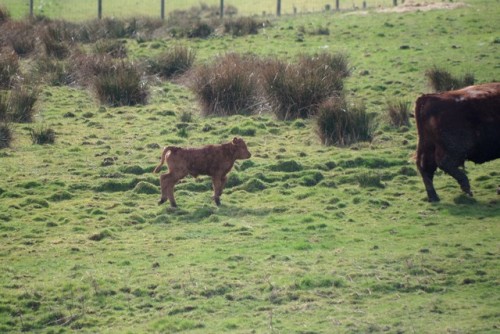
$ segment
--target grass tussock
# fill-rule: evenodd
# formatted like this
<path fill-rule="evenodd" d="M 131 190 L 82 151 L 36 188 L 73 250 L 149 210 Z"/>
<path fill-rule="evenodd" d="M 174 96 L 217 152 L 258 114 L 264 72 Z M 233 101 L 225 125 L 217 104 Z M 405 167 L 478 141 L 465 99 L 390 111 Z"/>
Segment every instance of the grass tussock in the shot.
<path fill-rule="evenodd" d="M 46 144 L 53 144 L 55 141 L 56 135 L 55 131 L 51 128 L 44 125 L 40 125 L 30 129 L 30 136 L 33 144 L 43 145 Z"/>
<path fill-rule="evenodd" d="M 259 29 L 263 27 L 263 23 L 251 17 L 240 17 L 232 19 L 226 20 L 224 23 L 224 32 L 233 36 L 238 36 L 253 35 L 258 34 Z"/>
<path fill-rule="evenodd" d="M 467 73 L 460 77 L 455 76 L 451 74 L 448 70 L 435 66 L 426 71 L 425 75 L 428 80 L 428 83 L 432 90 L 436 92 L 440 92 L 454 90 L 462 88 L 474 84 L 475 78 L 472 73 Z"/>
<path fill-rule="evenodd" d="M 222 116 L 240 114 L 249 114 L 256 110 L 259 104 L 257 103 L 259 90 L 257 67 L 259 60 L 255 57 L 251 55 L 242 55 L 235 53 L 230 53 L 219 57 L 211 64 L 204 64 L 195 69 L 190 81 L 190 86 L 197 96 L 202 108 L 202 112 L 205 116 L 212 115 Z"/>
<path fill-rule="evenodd" d="M 146 84 L 141 78 L 141 74 L 136 64 L 131 62 L 120 61 L 103 71 L 98 73 L 92 80 L 92 87 L 97 97 L 101 103 L 112 106 L 128 106 L 140 104 L 145 104 L 148 96 Z"/>
<path fill-rule="evenodd" d="M 47 56 L 43 56 L 36 59 L 33 65 L 33 72 L 40 81 L 45 83 L 51 86 L 61 86 L 70 84 L 75 80 L 70 72 L 69 64 L 65 61 L 61 61 Z"/>
<path fill-rule="evenodd" d="M 8 96 L 7 92 L 1 91 L 0 92 L 0 122 L 3 122 L 8 121 Z"/>
<path fill-rule="evenodd" d="M 13 133 L 11 125 L 8 122 L 4 121 L 0 121 L 0 149 L 3 149 L 9 147 L 13 139 Z"/>
<path fill-rule="evenodd" d="M 3 43 L 11 48 L 21 57 L 25 57 L 31 54 L 35 49 L 36 43 L 35 32 L 33 28 L 33 25 L 26 21 L 8 21 L 2 25 L 2 35 Z"/>
<path fill-rule="evenodd" d="M 19 63 L 18 56 L 12 51 L 6 48 L 7 49 L 0 50 L 0 89 L 6 89 L 10 88 L 12 82 L 12 78 L 18 73 L 19 69 Z"/>
<path fill-rule="evenodd" d="M 368 114 L 364 106 L 359 104 L 350 104 L 343 98 L 331 98 L 320 105 L 316 119 L 317 128 L 317 132 L 322 142 L 326 145 L 347 146 L 360 141 L 369 141 L 373 138 L 374 126 L 374 120 L 372 115 Z"/>
<path fill-rule="evenodd" d="M 410 125 L 411 103 L 408 101 L 397 99 L 388 101 L 387 102 L 387 114 L 389 121 L 391 125 L 397 128 Z"/>
<path fill-rule="evenodd" d="M 94 44 L 93 49 L 94 53 L 99 54 L 104 54 L 108 55 L 113 58 L 127 58 L 127 49 L 125 44 L 123 41 L 114 39 L 103 39 L 98 41 Z"/>
<path fill-rule="evenodd" d="M 12 89 L 7 103 L 8 107 L 9 116 L 12 121 L 24 123 L 28 123 L 33 121 L 35 110 L 35 104 L 38 100 L 39 88 L 35 85 L 19 83 Z"/>
<path fill-rule="evenodd" d="M 189 48 L 178 44 L 171 49 L 164 52 L 155 58 L 148 60 L 148 72 L 154 75 L 158 75 L 163 78 L 168 79 L 186 72 L 192 67 L 196 57 L 196 52 Z"/>
<path fill-rule="evenodd" d="M 290 64 L 279 60 L 273 60 L 267 63 L 262 73 L 264 80 L 264 90 L 266 93 L 266 97 L 278 119 L 287 120 L 287 119 L 306 118 L 315 115 L 320 105 L 331 97 L 341 95 L 343 88 L 343 79 L 349 76 L 350 72 L 346 55 L 340 54 L 322 53 L 314 56 L 305 55 L 301 55 L 297 63 Z"/>

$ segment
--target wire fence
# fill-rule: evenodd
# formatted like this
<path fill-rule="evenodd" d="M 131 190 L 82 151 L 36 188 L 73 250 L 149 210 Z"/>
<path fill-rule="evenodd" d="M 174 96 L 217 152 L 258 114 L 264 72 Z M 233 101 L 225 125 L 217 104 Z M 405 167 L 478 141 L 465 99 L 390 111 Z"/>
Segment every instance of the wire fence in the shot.
<path fill-rule="evenodd" d="M 118 0 L 0 0 L 0 6 L 6 7 L 14 18 L 20 18 L 32 15 L 42 15 L 47 17 L 72 21 L 78 21 L 106 17 L 156 17 L 168 19 L 169 15 L 177 10 L 187 10 L 192 7 L 207 6 L 219 9 L 220 15 L 230 16 L 234 15 L 247 16 L 269 16 L 292 15 L 317 12 L 356 10 L 391 7 L 405 2 L 405 0 L 270 0 L 257 0 L 251 1 L 243 0 Z M 221 12 L 220 8 L 225 8 Z"/>

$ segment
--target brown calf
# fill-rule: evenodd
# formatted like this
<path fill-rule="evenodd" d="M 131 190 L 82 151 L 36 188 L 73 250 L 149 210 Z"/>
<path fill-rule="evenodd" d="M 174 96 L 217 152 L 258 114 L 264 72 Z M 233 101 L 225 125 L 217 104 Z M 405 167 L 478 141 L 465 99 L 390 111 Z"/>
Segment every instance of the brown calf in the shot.
<path fill-rule="evenodd" d="M 159 204 L 163 203 L 168 199 L 172 207 L 177 207 L 174 195 L 174 187 L 177 182 L 189 174 L 196 178 L 199 175 L 206 175 L 211 176 L 214 192 L 213 198 L 217 206 L 220 205 L 220 198 L 227 179 L 226 175 L 231 169 L 236 159 L 249 159 L 251 155 L 244 140 L 240 138 L 234 138 L 231 142 L 219 145 L 210 145 L 200 148 L 183 148 L 171 146 L 165 147 L 162 154 L 160 163 L 154 170 L 155 173 L 159 172 L 166 160 L 170 172 L 160 175 L 161 198 Z"/>
<path fill-rule="evenodd" d="M 458 90 L 433 94 L 426 94 L 419 97 L 416 102 L 415 115 L 419 138 L 417 150 L 417 166 L 423 179 L 429 202 L 440 201 L 433 185 L 433 179 L 434 173 L 438 167 L 456 179 L 464 192 L 472 196 L 469 181 L 466 175 L 459 167 L 464 165 L 465 160 L 482 163 L 500 158 L 500 83 L 491 83 L 471 86 Z"/>

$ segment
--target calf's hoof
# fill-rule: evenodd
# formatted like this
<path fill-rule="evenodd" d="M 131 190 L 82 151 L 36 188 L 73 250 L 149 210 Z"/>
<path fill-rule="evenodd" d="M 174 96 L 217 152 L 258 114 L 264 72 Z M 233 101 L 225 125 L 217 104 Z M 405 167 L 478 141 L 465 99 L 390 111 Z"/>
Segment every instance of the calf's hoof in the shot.
<path fill-rule="evenodd" d="M 165 203 L 165 199 L 161 199 L 158 201 L 158 205 L 163 205 L 161 204 Z"/>
<path fill-rule="evenodd" d="M 428 202 L 433 203 L 439 202 L 440 200 L 440 199 L 437 195 L 435 196 L 429 196 L 428 198 Z"/>
<path fill-rule="evenodd" d="M 214 198 L 215 204 L 218 206 L 222 205 L 221 204 L 220 199 L 218 198 Z"/>

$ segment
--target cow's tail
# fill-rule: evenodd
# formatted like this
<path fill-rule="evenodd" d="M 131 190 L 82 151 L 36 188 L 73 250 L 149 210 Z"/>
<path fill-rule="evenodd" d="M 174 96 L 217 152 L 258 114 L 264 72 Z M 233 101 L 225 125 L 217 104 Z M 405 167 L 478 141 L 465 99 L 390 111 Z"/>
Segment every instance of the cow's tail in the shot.
<path fill-rule="evenodd" d="M 160 162 L 158 166 L 154 169 L 154 173 L 158 173 L 160 171 L 162 166 L 164 165 L 166 158 L 169 153 L 170 152 L 175 149 L 175 147 L 169 146 L 168 146 L 164 148 L 162 153 Z"/>
<path fill-rule="evenodd" d="M 415 153 L 414 158 L 419 162 L 419 156 L 424 153 L 422 151 L 424 148 L 424 140 L 425 142 L 424 133 L 425 119 L 425 115 L 423 115 L 424 111 L 423 109 L 427 99 L 425 95 L 423 95 L 416 99 L 415 108 L 415 119 L 417 130 L 418 136 L 418 140 L 417 149 Z"/>

